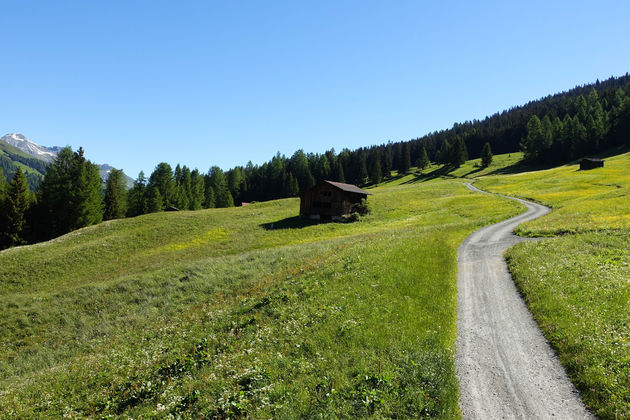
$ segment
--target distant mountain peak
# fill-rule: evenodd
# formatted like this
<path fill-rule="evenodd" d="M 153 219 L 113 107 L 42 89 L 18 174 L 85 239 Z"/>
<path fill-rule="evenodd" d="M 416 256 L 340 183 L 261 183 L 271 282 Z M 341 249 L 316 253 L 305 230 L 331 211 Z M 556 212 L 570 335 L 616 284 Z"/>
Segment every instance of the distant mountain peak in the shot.
<path fill-rule="evenodd" d="M 23 151 L 24 152 L 37 158 L 50 162 L 55 158 L 57 154 L 61 149 L 60 147 L 52 147 L 52 148 L 41 146 L 30 140 L 20 133 L 11 133 L 0 138 L 0 140 Z"/>
<path fill-rule="evenodd" d="M 56 158 L 58 153 L 62 150 L 62 147 L 57 146 L 51 147 L 42 146 L 28 139 L 27 137 L 20 133 L 10 133 L 0 138 L 0 140 L 40 160 L 47 162 L 51 162 Z M 107 164 L 98 165 L 99 167 L 100 174 L 103 181 L 106 181 L 109 174 L 114 167 Z M 129 188 L 133 186 L 134 180 L 126 175 L 126 184 Z"/>

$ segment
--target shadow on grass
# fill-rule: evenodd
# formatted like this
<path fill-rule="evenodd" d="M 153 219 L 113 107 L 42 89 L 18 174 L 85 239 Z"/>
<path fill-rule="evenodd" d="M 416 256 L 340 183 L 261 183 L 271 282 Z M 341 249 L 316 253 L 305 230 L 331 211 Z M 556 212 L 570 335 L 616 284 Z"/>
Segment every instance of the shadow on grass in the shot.
<path fill-rule="evenodd" d="M 474 167 L 476 168 L 467 173 L 462 175 L 462 176 L 460 177 L 465 178 L 471 175 L 481 171 L 486 168 L 479 166 L 478 167 Z"/>
<path fill-rule="evenodd" d="M 450 178 L 454 178 L 454 176 L 448 174 L 457 168 L 450 166 L 443 166 L 427 173 L 415 174 L 413 178 L 401 184 L 411 184 L 419 182 L 426 182 L 438 178 L 442 178 L 446 177 Z"/>
<path fill-rule="evenodd" d="M 486 174 L 487 175 L 504 175 L 543 170 L 554 168 L 562 166 L 579 165 L 581 160 L 586 157 L 593 157 L 603 159 L 609 158 L 630 151 L 630 147 L 626 146 L 619 146 L 617 147 L 611 148 L 601 152 L 587 155 L 568 162 L 544 163 L 534 164 L 521 161 L 509 166 L 497 169 Z M 575 170 L 579 172 L 579 167 Z"/>
<path fill-rule="evenodd" d="M 300 216 L 294 216 L 268 223 L 260 224 L 259 226 L 266 230 L 291 229 L 298 229 L 323 223 L 329 223 L 331 220 L 315 220 Z"/>
<path fill-rule="evenodd" d="M 361 185 L 362 190 L 363 189 L 368 189 L 376 187 L 383 183 L 386 183 L 394 181 L 408 175 L 409 174 L 397 174 L 392 176 L 386 177 L 384 177 L 380 183 L 376 184 L 372 182 L 369 182 Z"/>

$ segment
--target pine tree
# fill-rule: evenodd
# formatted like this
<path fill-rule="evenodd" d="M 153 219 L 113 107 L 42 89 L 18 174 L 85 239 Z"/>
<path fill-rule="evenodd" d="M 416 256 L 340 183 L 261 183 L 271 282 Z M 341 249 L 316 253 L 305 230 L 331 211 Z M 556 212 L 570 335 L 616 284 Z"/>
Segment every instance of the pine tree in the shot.
<path fill-rule="evenodd" d="M 623 144 L 630 145 L 630 97 L 620 97 L 620 105 L 614 111 L 611 131 L 612 137 L 612 144 Z"/>
<path fill-rule="evenodd" d="M 98 166 L 85 159 L 83 150 L 81 146 L 75 154 L 73 170 L 73 177 L 75 188 L 75 199 L 78 204 L 75 208 L 77 212 L 76 224 L 72 230 L 102 222 L 103 206 L 102 183 Z"/>
<path fill-rule="evenodd" d="M 233 198 L 230 192 L 228 187 L 227 180 L 223 171 L 219 167 L 215 166 L 210 169 L 209 174 L 210 184 L 214 193 L 215 205 L 217 208 L 230 207 L 234 206 Z"/>
<path fill-rule="evenodd" d="M 189 210 L 198 210 L 202 208 L 205 196 L 205 191 L 204 178 L 196 168 L 191 173 L 191 194 Z"/>
<path fill-rule="evenodd" d="M 146 178 L 143 171 L 140 171 L 139 175 L 135 182 L 133 187 L 128 191 L 128 197 L 127 201 L 128 205 L 127 212 L 127 217 L 132 217 L 147 213 L 146 204 Z"/>
<path fill-rule="evenodd" d="M 236 167 L 227 173 L 228 187 L 235 201 L 242 201 L 241 196 L 242 191 L 243 193 L 243 187 L 245 184 L 245 175 L 242 167 Z M 284 163 L 285 159 L 283 158 L 281 163 L 281 171 L 284 172 Z"/>
<path fill-rule="evenodd" d="M 146 205 L 146 209 L 147 213 L 152 213 L 159 212 L 164 210 L 164 204 L 161 195 L 160 190 L 155 186 L 147 186 Z"/>
<path fill-rule="evenodd" d="M 420 150 L 420 154 L 416 163 L 416 166 L 421 170 L 425 169 L 430 163 L 426 149 L 423 145 Z"/>
<path fill-rule="evenodd" d="M 446 165 L 450 164 L 452 152 L 452 147 L 449 141 L 448 140 L 444 140 L 442 144 L 438 153 L 438 163 Z"/>
<path fill-rule="evenodd" d="M 490 143 L 486 142 L 483 147 L 482 149 L 481 164 L 483 168 L 487 167 L 491 164 L 493 159 L 493 155 L 491 149 Z"/>
<path fill-rule="evenodd" d="M 303 150 L 301 149 L 293 154 L 288 163 L 289 169 L 294 175 L 297 179 L 300 189 L 300 190 L 304 190 L 314 185 L 315 185 L 315 180 L 310 170 L 308 159 Z"/>
<path fill-rule="evenodd" d="M 545 117 L 541 120 L 542 134 L 542 141 L 539 147 L 538 154 L 541 160 L 549 161 L 549 150 L 552 148 L 554 132 L 553 125 L 549 116 L 545 114 Z"/>
<path fill-rule="evenodd" d="M 2 209 L 5 216 L 5 220 L 0 241 L 0 247 L 8 247 L 27 243 L 24 239 L 24 234 L 26 227 L 26 215 L 31 202 L 31 196 L 26 177 L 19 166 L 16 172 L 8 187 L 3 204 Z"/>
<path fill-rule="evenodd" d="M 299 186 L 296 179 L 291 172 L 289 172 L 286 178 L 285 183 L 285 195 L 288 197 L 295 197 L 299 195 Z"/>
<path fill-rule="evenodd" d="M 209 175 L 205 175 L 204 180 L 205 186 L 203 208 L 214 208 L 216 207 L 216 203 L 214 190 L 210 183 L 210 179 Z"/>
<path fill-rule="evenodd" d="M 152 174 L 150 175 L 148 185 L 150 187 L 155 187 L 159 190 L 162 203 L 164 208 L 176 205 L 176 190 L 173 172 L 171 166 L 167 163 L 161 162 L 156 167 Z"/>
<path fill-rule="evenodd" d="M 109 174 L 106 184 L 104 200 L 104 209 L 103 220 L 109 220 L 123 218 L 127 211 L 127 197 L 126 184 L 123 171 L 116 169 L 112 169 Z"/>
<path fill-rule="evenodd" d="M 392 149 L 391 144 L 388 144 L 384 149 L 382 155 L 382 168 L 384 177 L 387 178 L 391 177 L 391 173 L 393 164 L 392 159 Z"/>
<path fill-rule="evenodd" d="M 462 164 L 468 160 L 468 154 L 466 146 L 464 141 L 462 137 L 458 136 L 452 149 L 452 155 L 450 163 L 454 166 L 458 168 Z"/>
<path fill-rule="evenodd" d="M 524 159 L 528 161 L 536 161 L 540 156 L 540 152 L 544 143 L 544 135 L 541 120 L 535 115 L 530 118 L 527 124 L 527 135 L 520 144 L 524 154 Z"/>
<path fill-rule="evenodd" d="M 606 119 L 605 114 L 601 105 L 598 101 L 590 110 L 589 116 L 587 122 L 587 130 L 589 138 L 589 143 L 593 151 L 599 150 L 600 146 L 604 145 L 604 140 L 607 134 Z"/>
<path fill-rule="evenodd" d="M 331 170 L 330 163 L 326 154 L 318 156 L 316 164 L 316 173 L 315 178 L 319 180 L 326 180 L 330 178 Z"/>
<path fill-rule="evenodd" d="M 191 185 L 191 174 L 189 168 L 185 164 L 182 168 L 178 163 L 174 173 L 174 181 L 172 205 L 177 208 L 183 210 L 188 209 L 190 205 Z"/>
<path fill-rule="evenodd" d="M 66 233 L 76 229 L 98 223 L 102 220 L 103 210 L 102 184 L 98 166 L 85 159 L 82 148 L 73 153 L 70 147 L 61 150 L 46 172 L 40 190 L 43 220 L 39 220 L 40 224 L 48 229 L 47 236 L 52 237 Z"/>
<path fill-rule="evenodd" d="M 376 184 L 382 181 L 381 163 L 380 154 L 376 151 L 371 160 L 370 165 L 369 178 L 371 183 Z"/>
<path fill-rule="evenodd" d="M 356 183 L 360 185 L 364 184 L 368 178 L 368 174 L 366 162 L 366 153 L 362 150 L 358 154 L 357 158 L 358 160 L 357 170 L 358 168 Z"/>
<path fill-rule="evenodd" d="M 334 181 L 345 183 L 345 177 L 343 167 L 341 160 L 338 160 L 336 164 L 335 170 L 332 177 Z"/>
<path fill-rule="evenodd" d="M 410 148 L 408 142 L 405 142 L 402 146 L 402 148 L 399 167 L 399 172 L 400 174 L 404 174 L 408 173 L 411 166 Z"/>

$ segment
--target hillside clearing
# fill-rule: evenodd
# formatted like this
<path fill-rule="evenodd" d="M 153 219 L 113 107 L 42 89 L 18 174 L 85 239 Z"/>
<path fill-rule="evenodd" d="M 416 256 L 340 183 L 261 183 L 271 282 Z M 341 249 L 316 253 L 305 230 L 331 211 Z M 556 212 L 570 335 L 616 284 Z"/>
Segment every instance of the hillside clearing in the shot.
<path fill-rule="evenodd" d="M 476 228 L 520 212 L 519 205 L 498 197 L 488 198 L 471 193 L 457 180 L 438 180 L 419 184 L 380 187 L 372 190 L 373 214 L 354 224 L 306 224 L 296 219 L 297 199 L 282 200 L 233 209 L 157 214 L 100 224 L 40 245 L 17 248 L 0 253 L 0 309 L 4 315 L 0 327 L 0 410 L 10 416 L 168 415 L 209 416 L 301 417 L 329 413 L 339 416 L 407 416 L 458 417 L 457 383 L 453 365 L 456 313 L 456 248 Z"/>

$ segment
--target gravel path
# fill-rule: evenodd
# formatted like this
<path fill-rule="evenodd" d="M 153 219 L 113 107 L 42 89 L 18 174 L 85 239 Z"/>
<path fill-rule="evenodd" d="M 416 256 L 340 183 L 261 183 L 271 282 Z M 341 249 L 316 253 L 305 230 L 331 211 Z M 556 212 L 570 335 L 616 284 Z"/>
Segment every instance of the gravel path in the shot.
<path fill-rule="evenodd" d="M 471 234 L 460 246 L 458 252 L 458 328 L 456 368 L 460 384 L 460 406 L 464 419 L 495 419 L 512 418 L 535 419 L 592 419 L 591 415 L 586 411 L 575 388 L 568 378 L 562 366 L 527 309 L 516 288 L 507 269 L 503 254 L 506 249 L 524 239 L 514 235 L 513 230 L 520 223 L 540 217 L 548 213 L 550 209 L 544 206 L 518 199 L 514 199 L 527 206 L 527 212 L 494 225 L 485 227 Z M 469 183 L 468 189 L 483 193 Z"/>

